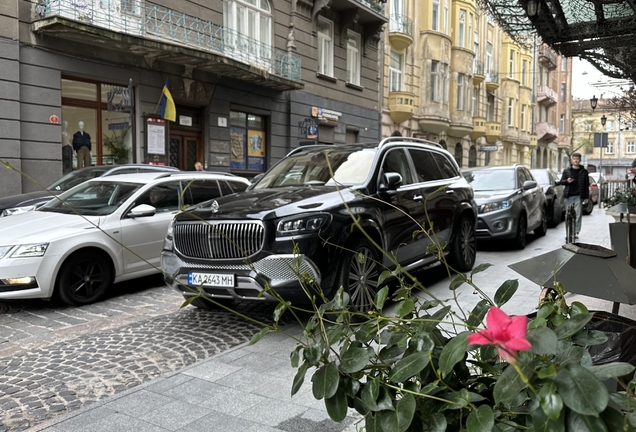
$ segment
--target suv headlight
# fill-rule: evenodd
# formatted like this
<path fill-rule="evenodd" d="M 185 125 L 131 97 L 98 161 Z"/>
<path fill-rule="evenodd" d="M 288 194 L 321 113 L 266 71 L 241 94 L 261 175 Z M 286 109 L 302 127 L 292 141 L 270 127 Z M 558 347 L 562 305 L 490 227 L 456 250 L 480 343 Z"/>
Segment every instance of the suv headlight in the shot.
<path fill-rule="evenodd" d="M 170 251 L 174 250 L 173 249 L 173 239 L 174 219 L 170 224 L 167 231 L 166 235 L 164 238 L 163 246 L 163 250 Z"/>
<path fill-rule="evenodd" d="M 509 208 L 512 204 L 512 200 L 508 199 L 506 199 L 485 204 L 482 206 L 481 213 L 485 213 L 493 211 L 501 210 Z"/>
<path fill-rule="evenodd" d="M 41 244 L 35 244 L 21 245 L 12 253 L 11 257 L 14 258 L 39 257 L 42 257 L 45 253 L 50 243 L 43 243 Z"/>
<path fill-rule="evenodd" d="M 331 220 L 331 215 L 327 214 L 320 214 L 316 215 L 313 215 L 283 219 L 277 223 L 276 236 L 290 236 L 304 234 L 314 233 L 327 226 Z"/>
<path fill-rule="evenodd" d="M 11 245 L 6 245 L 8 246 L 0 246 L 0 259 L 1 259 L 15 246 Z"/>
<path fill-rule="evenodd" d="M 28 205 L 30 206 L 26 206 L 11 208 L 5 209 L 2 213 L 2 217 L 14 215 L 22 213 L 24 213 L 35 210 L 38 207 L 35 205 Z"/>

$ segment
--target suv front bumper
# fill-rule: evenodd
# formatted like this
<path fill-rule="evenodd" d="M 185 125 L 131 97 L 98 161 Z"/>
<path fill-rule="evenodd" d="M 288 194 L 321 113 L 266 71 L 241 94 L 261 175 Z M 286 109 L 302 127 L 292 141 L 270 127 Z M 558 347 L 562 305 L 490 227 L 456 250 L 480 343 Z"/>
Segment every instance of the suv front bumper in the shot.
<path fill-rule="evenodd" d="M 186 297 L 197 295 L 201 291 L 206 296 L 213 299 L 232 299 L 246 301 L 263 301 L 278 302 L 278 300 L 267 288 L 272 289 L 284 299 L 293 302 L 309 302 L 300 279 L 306 281 L 307 290 L 321 285 L 321 274 L 317 267 L 307 256 L 289 254 L 271 255 L 249 264 L 210 264 L 185 261 L 175 254 L 164 250 L 161 255 L 161 264 L 166 284 L 174 288 Z M 234 287 L 208 286 L 198 286 L 189 284 L 189 272 L 234 275 Z"/>

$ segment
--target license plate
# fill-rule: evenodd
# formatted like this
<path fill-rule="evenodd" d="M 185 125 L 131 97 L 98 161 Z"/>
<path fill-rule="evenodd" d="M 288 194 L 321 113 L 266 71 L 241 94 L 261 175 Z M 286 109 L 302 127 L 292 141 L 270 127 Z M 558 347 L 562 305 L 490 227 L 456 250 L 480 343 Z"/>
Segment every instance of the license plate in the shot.
<path fill-rule="evenodd" d="M 234 274 L 223 274 L 203 273 L 189 272 L 188 281 L 189 285 L 198 286 L 206 286 L 229 287 L 234 287 Z"/>

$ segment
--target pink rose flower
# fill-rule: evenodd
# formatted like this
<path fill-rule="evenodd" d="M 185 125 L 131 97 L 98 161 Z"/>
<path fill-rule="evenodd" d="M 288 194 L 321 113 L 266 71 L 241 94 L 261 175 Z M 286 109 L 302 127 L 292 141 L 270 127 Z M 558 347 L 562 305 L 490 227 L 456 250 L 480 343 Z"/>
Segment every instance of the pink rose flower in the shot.
<path fill-rule="evenodd" d="M 489 310 L 486 317 L 487 328 L 478 332 L 468 336 L 468 341 L 469 345 L 496 345 L 500 356 L 506 361 L 511 363 L 516 361 L 516 355 L 518 351 L 525 351 L 532 347 L 526 338 L 527 326 L 527 318 L 524 316 L 509 316 L 499 308 L 493 306 Z"/>

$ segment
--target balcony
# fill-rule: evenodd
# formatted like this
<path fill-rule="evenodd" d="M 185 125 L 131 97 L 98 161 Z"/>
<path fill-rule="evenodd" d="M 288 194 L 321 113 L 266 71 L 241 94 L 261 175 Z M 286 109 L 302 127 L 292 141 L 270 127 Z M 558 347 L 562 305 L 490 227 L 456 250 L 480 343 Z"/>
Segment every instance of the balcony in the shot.
<path fill-rule="evenodd" d="M 538 140 L 549 142 L 547 143 L 554 141 L 558 136 L 557 128 L 555 125 L 545 122 L 541 122 L 536 124 L 536 135 Z"/>
<path fill-rule="evenodd" d="M 537 102 L 545 106 L 552 106 L 556 104 L 558 100 L 558 96 L 556 91 L 547 86 L 543 85 L 542 86 L 538 86 L 537 91 Z"/>
<path fill-rule="evenodd" d="M 499 87 L 499 76 L 497 72 L 491 72 L 493 71 L 486 73 L 486 89 L 488 92 L 492 92 L 498 89 Z"/>
<path fill-rule="evenodd" d="M 389 104 L 390 116 L 394 123 L 399 124 L 409 119 L 413 116 L 415 107 L 414 101 L 415 95 L 409 92 L 389 92 Z"/>
<path fill-rule="evenodd" d="M 555 52 L 546 45 L 544 44 L 539 47 L 538 58 L 539 62 L 545 65 L 551 69 L 555 69 L 557 66 L 557 56 Z"/>
<path fill-rule="evenodd" d="M 471 133 L 470 134 L 471 139 L 474 141 L 486 135 L 486 119 L 484 118 L 475 117 L 474 119 L 473 117 L 473 129 Z"/>
<path fill-rule="evenodd" d="M 343 25 L 356 23 L 365 27 L 364 33 L 370 35 L 367 37 L 373 37 L 378 31 L 382 30 L 383 25 L 387 23 L 390 19 L 385 15 L 384 6 L 384 2 L 377 0 L 332 0 L 328 1 L 320 1 L 306 2 L 306 4 L 313 5 L 312 16 L 315 16 L 321 9 L 328 9 L 339 13 L 341 17 L 340 24 Z"/>
<path fill-rule="evenodd" d="M 57 47 L 60 51 L 77 53 L 80 48 L 85 55 L 95 60 L 104 60 L 106 56 L 113 65 L 119 60 L 123 64 L 153 65 L 157 58 L 170 69 L 186 67 L 193 71 L 230 77 L 281 90 L 303 89 L 301 78 L 301 57 L 205 20 L 170 9 L 138 1 L 105 0 L 88 2 L 72 0 L 40 0 L 36 9 L 36 21 L 32 24 L 34 33 L 50 36 L 52 41 L 59 40 Z"/>
<path fill-rule="evenodd" d="M 486 135 L 485 135 L 487 143 L 494 143 L 500 138 L 501 132 L 501 127 L 500 123 L 494 122 L 487 122 L 486 125 Z"/>
<path fill-rule="evenodd" d="M 413 42 L 412 27 L 413 29 L 413 22 L 408 16 L 396 14 L 392 14 L 389 23 L 389 39 L 391 46 L 397 50 L 403 50 L 409 47 Z"/>
<path fill-rule="evenodd" d="M 485 79 L 484 69 L 484 65 L 483 62 L 477 61 L 476 58 L 473 62 L 473 85 L 476 86 L 480 85 Z"/>

